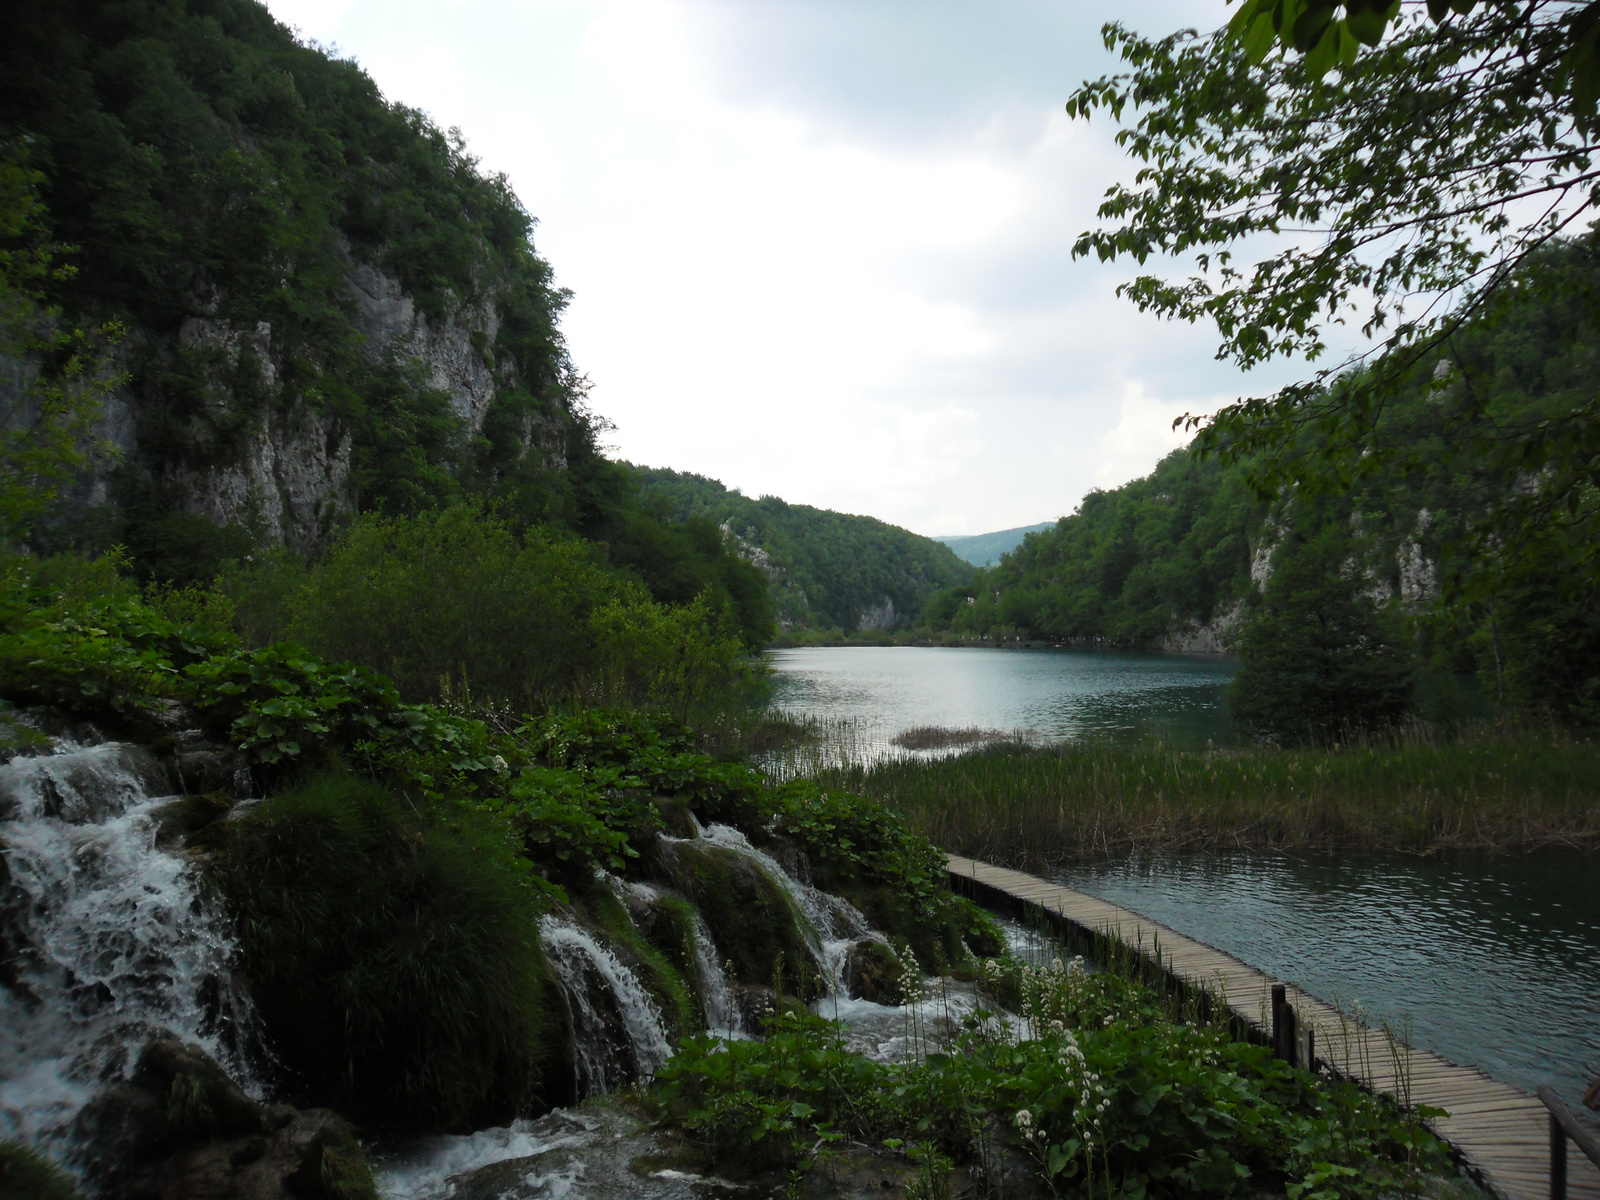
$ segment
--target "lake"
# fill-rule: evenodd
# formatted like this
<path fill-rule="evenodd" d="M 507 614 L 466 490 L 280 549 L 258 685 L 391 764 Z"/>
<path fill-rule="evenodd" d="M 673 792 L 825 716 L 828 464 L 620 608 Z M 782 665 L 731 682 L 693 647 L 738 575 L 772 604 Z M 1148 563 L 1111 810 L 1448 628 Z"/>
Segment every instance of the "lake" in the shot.
<path fill-rule="evenodd" d="M 1324 998 L 1361 1003 L 1373 1025 L 1385 1018 L 1398 1027 L 1410 1019 L 1414 1043 L 1529 1090 L 1549 1082 L 1573 1102 L 1600 1073 L 1600 895 L 1594 858 L 1577 854 L 1433 860 L 1396 855 L 1365 854 L 1307 858 L 1273 854 L 1210 856 L 1085 864 L 1054 874 L 1054 881 L 1130 908 Z"/>
<path fill-rule="evenodd" d="M 1133 909 L 1331 1001 L 1361 1002 L 1373 1020 L 1410 1021 L 1415 1043 L 1528 1089 L 1549 1081 L 1571 1098 L 1600 1072 L 1600 876 L 1593 857 L 1553 855 L 1436 860 L 1390 855 L 1297 858 L 1284 855 L 1233 855 L 1084 865 L 1058 874 L 1057 881 Z M 1234 671 L 1232 661 L 1205 657 L 1088 651 L 854 647 L 787 650 L 771 654 L 778 707 L 862 730 L 850 754 L 861 759 L 895 752 L 893 736 L 919 725 L 1024 730 L 1043 738 L 1159 739 L 1182 748 L 1232 743 L 1223 693 Z"/>
<path fill-rule="evenodd" d="M 834 721 L 852 721 L 864 729 L 863 750 L 884 753 L 895 736 L 916 727 L 978 728 L 1026 732 L 1051 740 L 1086 737 L 1131 740 L 1159 738 L 1173 745 L 1196 748 L 1233 741 L 1223 693 L 1235 670 L 1232 660 L 1216 657 L 1082 650 L 897 647 L 833 647 L 777 650 L 767 656 L 774 673 L 774 705 L 782 710 Z"/>

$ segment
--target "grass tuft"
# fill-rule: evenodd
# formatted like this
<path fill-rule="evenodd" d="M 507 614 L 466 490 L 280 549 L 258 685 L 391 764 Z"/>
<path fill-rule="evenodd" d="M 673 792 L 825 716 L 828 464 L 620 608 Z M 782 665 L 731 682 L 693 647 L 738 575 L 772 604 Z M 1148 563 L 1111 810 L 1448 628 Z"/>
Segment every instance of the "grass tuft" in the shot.
<path fill-rule="evenodd" d="M 276 1051 L 298 1078 L 302 1095 L 397 1129 L 465 1129 L 511 1118 L 537 1095 L 546 1066 L 566 1059 L 558 1018 L 560 1002 L 537 940 L 537 903 L 522 868 L 498 830 L 477 824 L 465 814 L 423 817 L 389 791 L 345 776 L 328 775 L 266 801 L 231 828 L 214 873 L 236 915 L 245 969 Z"/>

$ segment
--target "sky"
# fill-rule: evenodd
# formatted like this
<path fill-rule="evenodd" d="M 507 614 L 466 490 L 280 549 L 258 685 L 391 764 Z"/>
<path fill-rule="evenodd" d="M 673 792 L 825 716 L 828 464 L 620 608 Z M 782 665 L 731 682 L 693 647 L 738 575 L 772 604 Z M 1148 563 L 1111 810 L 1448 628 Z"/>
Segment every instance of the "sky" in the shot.
<path fill-rule="evenodd" d="M 1267 391 L 1307 372 L 1301 363 L 1243 374 L 1216 359 L 1213 328 L 1159 322 L 1114 295 L 1133 267 L 1070 258 L 1106 187 L 1133 174 L 1108 119 L 1069 121 L 1062 106 L 1078 82 L 1116 69 L 1097 32 L 1111 18 L 1153 35 L 1224 22 L 1224 0 L 385 0 L 266 0 L 275 16 L 306 38 L 362 64 L 390 99 L 424 110 L 440 127 L 458 127 L 485 169 L 505 173 L 538 224 L 535 243 L 573 297 L 562 324 L 573 360 L 590 382 L 589 405 L 615 426 L 603 439 L 613 457 L 710 476 L 744 492 L 877 517 L 927 535 L 973 534 L 1050 520 L 1072 511 L 1088 490 L 1137 479 L 1187 438 L 1171 429 L 1173 418 Z"/>

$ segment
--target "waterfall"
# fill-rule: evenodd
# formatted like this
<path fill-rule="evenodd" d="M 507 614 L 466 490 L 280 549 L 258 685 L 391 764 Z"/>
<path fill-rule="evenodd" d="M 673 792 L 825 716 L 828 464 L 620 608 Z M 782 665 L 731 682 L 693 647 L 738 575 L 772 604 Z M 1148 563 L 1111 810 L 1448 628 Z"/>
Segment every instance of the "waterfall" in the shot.
<path fill-rule="evenodd" d="M 22 1141 L 64 1159 L 72 1120 L 103 1083 L 127 1076 L 147 1038 L 161 1030 L 200 1044 L 248 1090 L 257 1091 L 244 1058 L 255 1022 L 248 998 L 236 990 L 229 971 L 236 952 L 228 922 L 200 886 L 195 869 L 178 855 L 158 847 L 152 811 L 170 798 L 164 773 L 152 755 L 138 747 L 114 743 L 84 746 L 59 741 L 50 755 L 15 758 L 0 768 L 0 1110 L 0 1139 Z"/>
<path fill-rule="evenodd" d="M 692 909 L 694 950 L 703 1013 L 708 1032 L 725 1038 L 738 1039 L 745 1037 L 742 1019 L 728 979 L 709 929 L 698 909 Z M 668 894 L 651 883 L 624 880 L 610 873 L 601 871 L 601 875 L 619 896 L 647 906 Z"/>
<path fill-rule="evenodd" d="M 718 959 L 717 951 L 709 929 L 697 909 L 694 915 L 694 938 L 696 965 L 701 987 L 703 1009 L 708 1031 L 714 1035 L 733 1040 L 742 1039 L 746 1036 L 741 1015 L 722 963 Z"/>
<path fill-rule="evenodd" d="M 871 931 L 866 917 L 848 901 L 801 882 L 793 877 L 770 855 L 754 847 L 742 832 L 731 826 L 715 824 L 702 828 L 696 825 L 699 837 L 705 844 L 733 851 L 749 859 L 786 892 L 809 925 L 814 935 L 807 945 L 831 995 L 843 989 L 842 967 L 844 950 L 852 939 L 869 935 Z"/>
<path fill-rule="evenodd" d="M 573 1021 L 575 1061 L 580 1089 L 584 1094 L 602 1093 L 635 1075 L 651 1076 L 670 1056 L 671 1050 L 656 1004 L 631 970 L 588 932 L 572 922 L 547 915 L 539 921 L 543 944 L 568 998 Z M 598 1000 L 597 983 L 609 999 Z M 618 1045 L 618 1031 L 628 1045 Z"/>

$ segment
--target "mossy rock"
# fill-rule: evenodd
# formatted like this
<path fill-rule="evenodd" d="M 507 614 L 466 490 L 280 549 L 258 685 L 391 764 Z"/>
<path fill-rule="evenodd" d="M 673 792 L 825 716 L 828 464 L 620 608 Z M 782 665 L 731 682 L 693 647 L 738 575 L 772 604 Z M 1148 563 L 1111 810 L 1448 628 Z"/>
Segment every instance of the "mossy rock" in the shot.
<path fill-rule="evenodd" d="M 862 938 L 851 944 L 844 965 L 844 981 L 848 995 L 852 998 L 883 1004 L 893 1005 L 901 1003 L 901 981 L 906 971 L 906 966 L 890 946 L 874 938 Z"/>
<path fill-rule="evenodd" d="M 692 936 L 692 931 L 683 928 L 684 913 L 673 913 L 668 906 L 656 904 L 649 906 L 661 915 L 652 925 L 660 944 L 644 934 L 629 909 L 608 886 L 600 885 L 573 900 L 585 918 L 636 975 L 657 1003 L 672 1035 L 680 1038 L 701 1028 L 701 1007 L 689 982 L 693 972 L 682 964 L 693 959 L 693 941 L 673 941 Z"/>
<path fill-rule="evenodd" d="M 747 857 L 725 848 L 686 842 L 669 845 L 662 864 L 672 884 L 692 901 L 708 926 L 720 958 L 730 963 L 733 979 L 740 983 L 773 986 L 811 1000 L 825 991 L 811 951 L 813 933 L 785 890 Z"/>
<path fill-rule="evenodd" d="M 81 1196 L 69 1177 L 37 1152 L 17 1143 L 0 1143 L 0 1200 L 81 1200 Z"/>
<path fill-rule="evenodd" d="M 920 966 L 928 974 L 945 974 L 961 966 L 971 955 L 990 957 L 1004 952 L 1004 940 L 992 918 L 972 902 L 950 894 L 934 918 L 902 892 L 888 885 L 868 882 L 852 871 L 830 866 L 816 872 L 814 881 L 818 887 L 850 900 L 867 919 L 871 928 L 885 935 L 892 944 L 909 947 Z"/>
<path fill-rule="evenodd" d="M 243 963 L 274 1051 L 294 1075 L 293 1100 L 338 1108 L 380 1129 L 408 1132 L 462 1131 L 506 1122 L 523 1111 L 564 1100 L 571 1092 L 570 1036 L 558 985 L 543 954 L 537 931 L 538 900 L 500 828 L 466 814 L 432 815 L 371 784 L 340 776 L 323 776 L 263 802 L 239 820 L 226 822 L 228 836 L 210 871 L 237 924 Z"/>
<path fill-rule="evenodd" d="M 236 802 L 232 796 L 221 792 L 208 792 L 175 800 L 154 809 L 150 815 L 156 830 L 158 840 L 165 843 L 181 840 L 196 848 L 214 849 L 221 841 L 220 831 L 210 837 L 196 836 L 213 832 L 211 828 L 228 815 Z"/>

